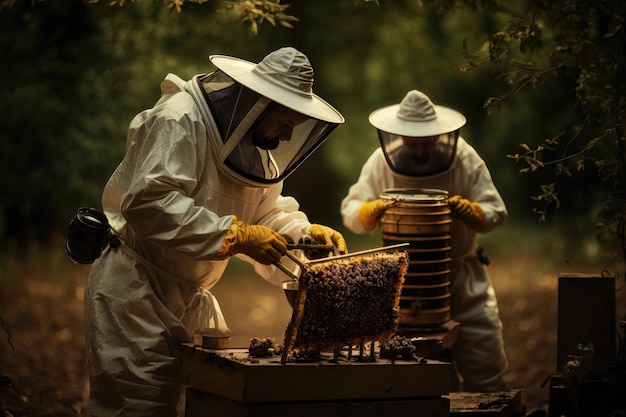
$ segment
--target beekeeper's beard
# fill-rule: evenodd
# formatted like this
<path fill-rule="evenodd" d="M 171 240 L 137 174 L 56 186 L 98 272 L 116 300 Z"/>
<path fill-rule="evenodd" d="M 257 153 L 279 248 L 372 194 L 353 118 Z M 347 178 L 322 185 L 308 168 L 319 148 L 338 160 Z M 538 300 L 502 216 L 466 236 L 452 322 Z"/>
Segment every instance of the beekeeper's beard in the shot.
<path fill-rule="evenodd" d="M 252 141 L 254 145 L 262 149 L 269 150 L 273 150 L 278 147 L 280 143 L 280 139 L 277 137 L 270 138 L 264 137 L 262 133 L 261 134 L 257 128 L 252 134 Z"/>

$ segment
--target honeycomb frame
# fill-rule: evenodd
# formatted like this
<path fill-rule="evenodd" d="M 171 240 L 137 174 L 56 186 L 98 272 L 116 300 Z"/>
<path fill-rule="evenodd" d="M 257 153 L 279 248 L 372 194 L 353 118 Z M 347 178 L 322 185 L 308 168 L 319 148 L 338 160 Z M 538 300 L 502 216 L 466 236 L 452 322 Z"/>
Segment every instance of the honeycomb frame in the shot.
<path fill-rule="evenodd" d="M 406 251 L 381 252 L 361 256 L 341 256 L 304 264 L 300 275 L 298 292 L 290 321 L 285 332 L 284 348 L 281 362 L 285 363 L 289 355 L 300 352 L 335 350 L 342 347 L 377 341 L 385 341 L 395 334 L 399 321 L 399 301 L 405 274 L 408 267 L 408 256 Z"/>

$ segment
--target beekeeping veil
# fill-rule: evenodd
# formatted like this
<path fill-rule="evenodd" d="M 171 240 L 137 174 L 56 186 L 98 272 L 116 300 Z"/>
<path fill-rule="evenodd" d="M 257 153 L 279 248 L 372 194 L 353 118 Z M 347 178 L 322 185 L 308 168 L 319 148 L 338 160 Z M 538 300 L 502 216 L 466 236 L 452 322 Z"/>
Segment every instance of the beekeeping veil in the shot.
<path fill-rule="evenodd" d="M 393 171 L 399 174 L 409 176 L 423 176 L 435 174 L 447 170 L 450 166 L 454 158 L 460 128 L 466 124 L 466 118 L 462 114 L 450 108 L 436 105 L 432 103 L 428 96 L 418 90 L 412 90 L 406 94 L 401 103 L 381 108 L 371 113 L 368 120 L 377 130 L 382 149 L 388 164 Z"/>
<path fill-rule="evenodd" d="M 208 58 L 218 68 L 216 72 L 197 78 L 220 134 L 220 138 L 213 138 L 216 156 L 222 169 L 247 185 L 256 186 L 266 186 L 283 180 L 297 168 L 314 150 L 318 148 L 338 125 L 344 122 L 343 116 L 329 104 L 312 92 L 314 72 L 306 56 L 294 48 L 286 47 L 268 54 L 260 63 L 256 64 L 238 58 L 221 55 L 213 55 Z M 296 124 L 293 118 L 285 121 L 292 128 L 290 140 L 273 139 L 278 146 L 274 149 L 255 146 L 252 140 L 256 131 L 273 112 L 280 111 L 283 106 L 298 113 Z"/>

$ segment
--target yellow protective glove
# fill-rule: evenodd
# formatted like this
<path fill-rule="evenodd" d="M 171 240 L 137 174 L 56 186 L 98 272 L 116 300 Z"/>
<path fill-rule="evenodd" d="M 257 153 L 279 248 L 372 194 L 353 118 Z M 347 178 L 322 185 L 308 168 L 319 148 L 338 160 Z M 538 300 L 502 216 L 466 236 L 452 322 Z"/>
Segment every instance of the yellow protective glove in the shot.
<path fill-rule="evenodd" d="M 456 194 L 448 199 L 449 206 L 451 210 L 452 215 L 460 219 L 469 227 L 474 230 L 479 230 L 483 223 L 484 219 L 484 212 L 479 204 L 463 198 Z"/>
<path fill-rule="evenodd" d="M 342 254 L 347 253 L 347 245 L 345 240 L 341 233 L 327 226 L 322 225 L 318 224 L 312 224 L 309 229 L 309 235 L 314 241 L 321 242 L 324 244 L 337 247 L 338 252 Z"/>
<path fill-rule="evenodd" d="M 226 234 L 222 245 L 218 251 L 216 259 L 221 260 L 225 259 L 238 253 L 242 253 L 249 256 L 260 263 L 268 265 L 280 260 L 283 255 L 287 252 L 287 242 L 284 237 L 266 226 L 256 225 L 250 225 L 238 220 L 233 215 L 233 221 L 230 229 Z"/>
<path fill-rule="evenodd" d="M 371 201 L 363 203 L 359 208 L 357 215 L 357 217 L 362 226 L 368 231 L 374 230 L 379 224 L 380 219 L 385 212 L 385 210 L 393 204 L 391 200 L 376 199 Z"/>

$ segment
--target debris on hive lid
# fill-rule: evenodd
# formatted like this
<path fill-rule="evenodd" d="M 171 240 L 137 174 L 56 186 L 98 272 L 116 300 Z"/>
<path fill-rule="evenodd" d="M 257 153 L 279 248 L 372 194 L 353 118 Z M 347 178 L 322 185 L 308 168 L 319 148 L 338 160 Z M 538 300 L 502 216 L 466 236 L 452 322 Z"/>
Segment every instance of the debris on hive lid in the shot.
<path fill-rule="evenodd" d="M 257 337 L 253 337 L 250 341 L 248 351 L 249 357 L 271 357 L 275 355 L 280 355 L 282 352 L 282 346 L 276 344 L 274 338 L 269 337 L 261 338 Z"/>

